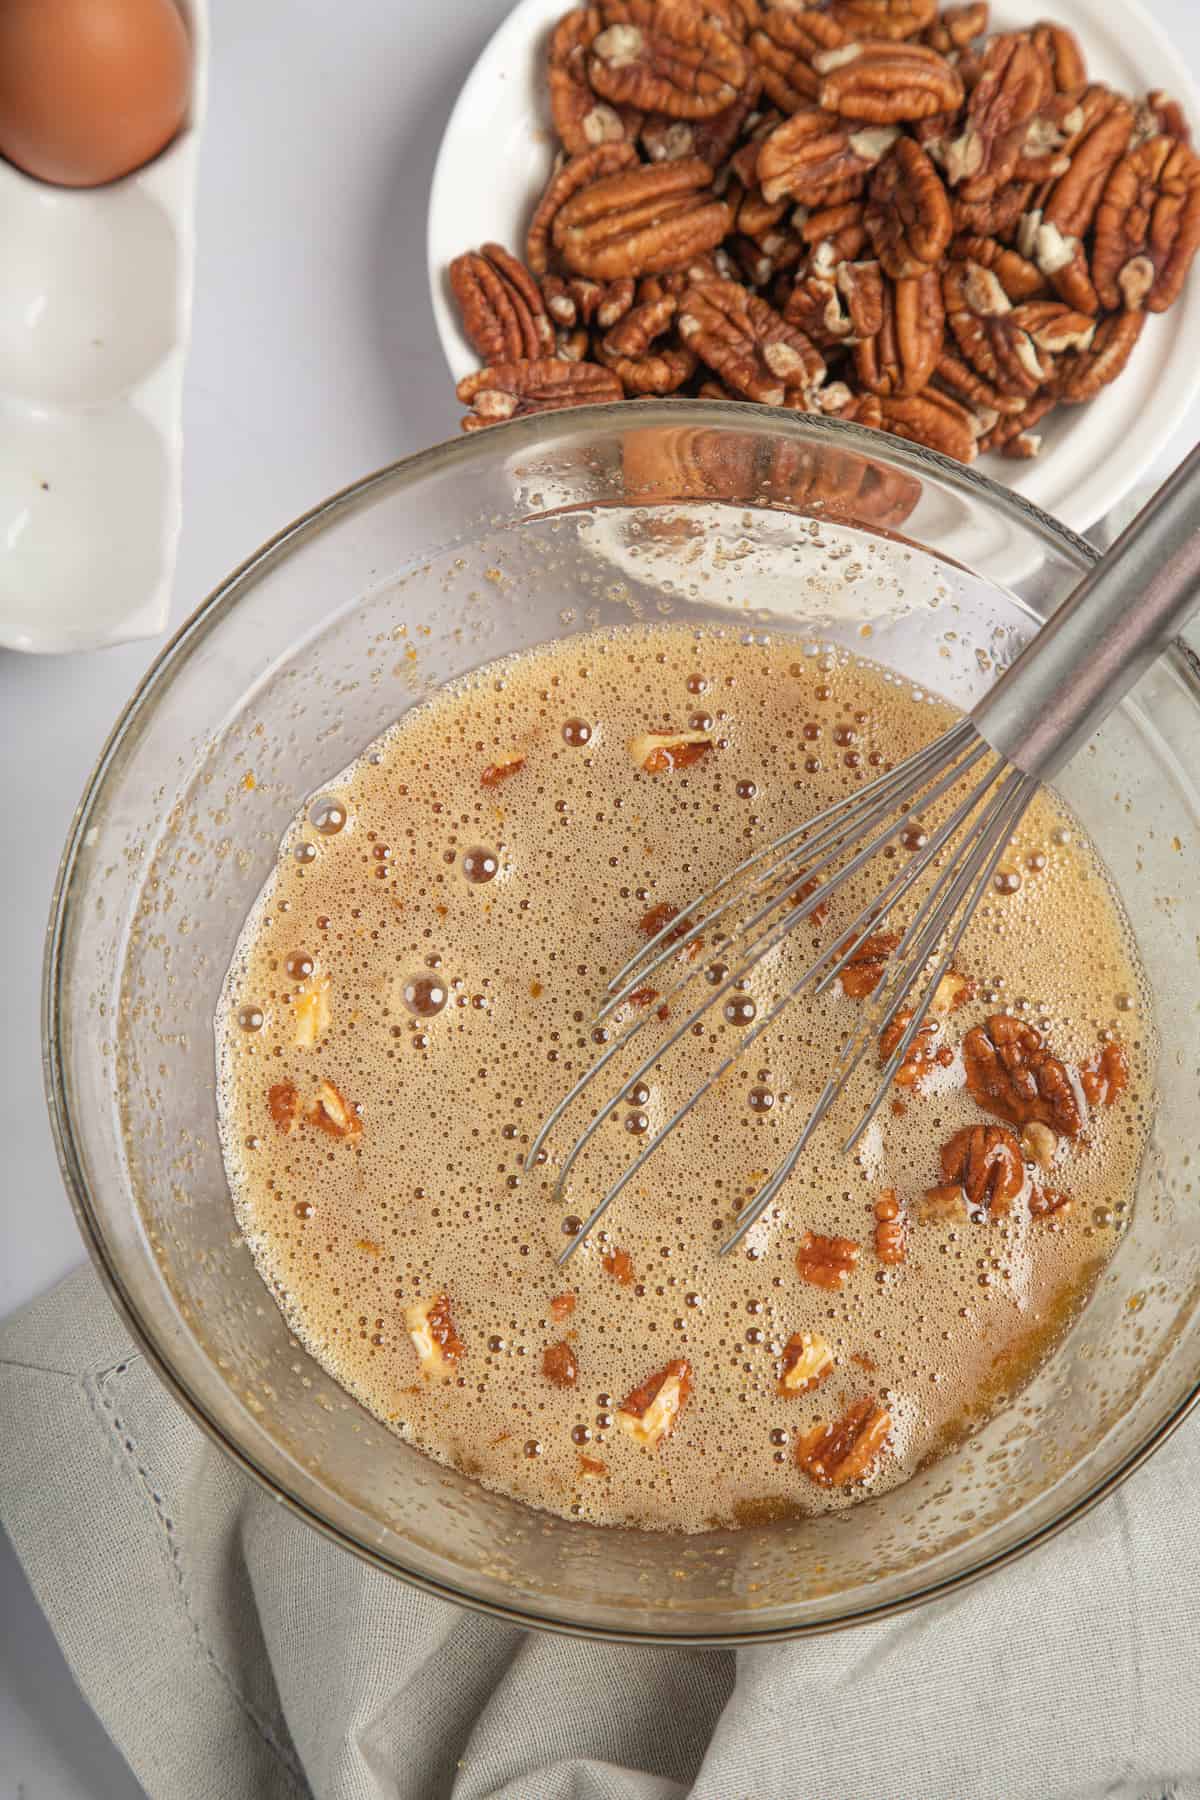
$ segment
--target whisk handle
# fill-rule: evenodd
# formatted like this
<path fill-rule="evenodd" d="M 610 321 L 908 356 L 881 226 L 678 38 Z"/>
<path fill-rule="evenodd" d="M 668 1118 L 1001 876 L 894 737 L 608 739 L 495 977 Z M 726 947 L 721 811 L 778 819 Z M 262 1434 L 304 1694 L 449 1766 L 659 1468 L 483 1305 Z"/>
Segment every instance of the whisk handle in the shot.
<path fill-rule="evenodd" d="M 1080 749 L 1200 604 L 1200 448 L 1199 444 L 1151 499 L 974 710 L 971 717 L 981 735 L 1016 767 L 1042 780 L 1050 777 Z"/>

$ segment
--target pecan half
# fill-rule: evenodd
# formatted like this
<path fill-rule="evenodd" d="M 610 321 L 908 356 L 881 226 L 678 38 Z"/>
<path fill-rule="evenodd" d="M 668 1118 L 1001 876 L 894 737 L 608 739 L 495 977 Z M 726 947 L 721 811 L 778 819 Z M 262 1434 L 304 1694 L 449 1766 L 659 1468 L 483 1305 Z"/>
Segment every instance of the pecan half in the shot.
<path fill-rule="evenodd" d="M 851 39 L 905 40 L 927 31 L 937 17 L 937 0 L 834 0 L 830 12 Z"/>
<path fill-rule="evenodd" d="M 671 328 L 678 303 L 672 296 L 635 307 L 601 341 L 596 350 L 597 360 L 616 374 L 627 396 L 674 393 L 690 379 L 696 368 L 696 357 L 689 349 L 676 345 L 663 345 L 655 349 L 656 342 Z"/>
<path fill-rule="evenodd" d="M 1161 90 L 1153 90 L 1146 95 L 1136 109 L 1132 146 L 1136 147 L 1154 136 L 1165 135 L 1190 146 L 1192 140 L 1190 127 L 1178 102 Z"/>
<path fill-rule="evenodd" d="M 767 94 L 782 112 L 789 114 L 817 96 L 821 82 L 812 65 L 814 57 L 824 51 L 838 49 L 846 43 L 845 32 L 832 16 L 816 9 L 794 11 L 785 6 L 773 5 L 765 12 L 760 29 L 751 33 L 749 44 Z"/>
<path fill-rule="evenodd" d="M 949 256 L 953 261 L 974 262 L 995 275 L 1008 298 L 1015 304 L 1031 299 L 1044 297 L 1047 291 L 1046 279 L 1036 265 L 1016 250 L 994 238 L 962 233 L 953 239 L 949 247 Z"/>
<path fill-rule="evenodd" d="M 795 1462 L 810 1479 L 820 1485 L 842 1487 L 861 1479 L 886 1446 L 891 1427 L 890 1414 L 869 1397 L 853 1404 L 840 1419 L 831 1425 L 818 1424 L 796 1441 Z"/>
<path fill-rule="evenodd" d="M 1033 428 L 1058 404 L 1054 394 L 1044 394 L 1024 403 L 1018 412 L 999 418 L 995 426 L 980 441 L 980 452 L 998 452 L 1009 460 L 1029 460 L 1040 454 L 1043 439 Z"/>
<path fill-rule="evenodd" d="M 873 1206 L 875 1255 L 881 1263 L 897 1266 L 906 1260 L 906 1227 L 903 1212 L 894 1189 L 886 1189 Z"/>
<path fill-rule="evenodd" d="M 731 209 L 712 192 L 710 167 L 697 157 L 632 168 L 597 179 L 573 194 L 558 210 L 553 221 L 553 241 L 570 271 L 602 280 L 664 272 L 685 264 L 692 258 L 717 247 L 731 226 Z"/>
<path fill-rule="evenodd" d="M 925 152 L 911 139 L 902 137 L 876 170 L 870 182 L 863 222 L 884 272 L 898 281 L 925 274 L 939 263 L 951 239 L 953 227 L 950 203 L 938 172 Z"/>
<path fill-rule="evenodd" d="M 982 72 L 970 96 L 963 132 L 946 147 L 946 178 L 954 187 L 962 183 L 966 200 L 988 199 L 1013 179 L 1029 125 L 1047 97 L 1050 78 L 1045 60 L 1022 34 L 1002 34 L 990 39 L 984 54 Z"/>
<path fill-rule="evenodd" d="M 922 41 L 944 55 L 964 50 L 987 31 L 989 12 L 987 0 L 970 0 L 969 4 L 961 4 L 945 8 L 924 33 Z"/>
<path fill-rule="evenodd" d="M 603 28 L 591 42 L 587 68 L 592 89 L 609 101 L 682 119 L 708 119 L 734 102 L 747 77 L 747 64 L 741 46 L 716 21 L 682 0 L 599 0 Z"/>
<path fill-rule="evenodd" d="M 812 1390 L 834 1370 L 834 1354 L 827 1340 L 819 1333 L 804 1331 L 792 1334 L 784 1348 L 781 1359 L 777 1389 L 781 1396 L 794 1396 Z"/>
<path fill-rule="evenodd" d="M 954 228 L 957 233 L 1004 237 L 1015 229 L 1029 205 L 1033 190 L 1032 183 L 1014 180 L 987 196 L 978 199 L 965 197 L 960 189 L 954 196 L 953 209 Z"/>
<path fill-rule="evenodd" d="M 882 321 L 882 277 L 876 262 L 868 264 L 856 284 L 852 276 L 853 301 L 840 278 L 844 264 L 838 265 L 831 245 L 822 242 L 815 250 L 806 273 L 796 280 L 786 300 L 783 315 L 787 322 L 800 330 L 818 347 L 826 349 L 853 342 L 858 333 L 850 306 L 857 305 L 859 318 L 872 336 Z"/>
<path fill-rule="evenodd" d="M 1002 1126 L 977 1125 L 960 1130 L 943 1146 L 940 1157 L 943 1182 L 949 1186 L 956 1182 L 963 1188 L 970 1208 L 990 1216 L 1000 1216 L 1011 1210 L 1012 1201 L 1021 1191 L 1026 1181 L 1020 1147 L 1012 1132 Z"/>
<path fill-rule="evenodd" d="M 807 1231 L 798 1241 L 795 1259 L 797 1271 L 801 1279 L 807 1283 L 832 1291 L 843 1289 L 859 1260 L 860 1246 L 857 1241 L 845 1238 L 820 1235 Z"/>
<path fill-rule="evenodd" d="M 606 331 L 627 314 L 638 298 L 637 285 L 631 277 L 604 283 L 577 276 L 546 275 L 541 282 L 548 315 L 558 327 L 594 326 Z"/>
<path fill-rule="evenodd" d="M 726 163 L 736 145 L 748 118 L 758 104 L 762 89 L 761 77 L 753 70 L 734 102 L 709 118 L 702 120 L 671 119 L 666 114 L 655 114 L 646 120 L 641 132 L 641 142 L 650 161 L 675 160 L 685 156 L 698 156 L 716 170 Z"/>
<path fill-rule="evenodd" d="M 965 463 L 971 463 L 977 455 L 979 433 L 975 416 L 951 398 L 927 388 L 921 395 L 881 399 L 884 429 L 896 435 L 937 450 Z"/>
<path fill-rule="evenodd" d="M 669 1436 L 691 1391 L 691 1372 L 689 1363 L 683 1359 L 676 1359 L 654 1374 L 624 1399 L 616 1414 L 618 1424 L 627 1434 L 646 1447 L 655 1447 Z"/>
<path fill-rule="evenodd" d="M 1014 309 L 997 277 L 981 265 L 969 262 L 947 264 L 942 279 L 946 318 L 963 360 L 1001 395 L 1030 398 L 1047 379 L 1050 371 L 1018 309 Z"/>
<path fill-rule="evenodd" d="M 825 363 L 818 350 L 800 329 L 788 324 L 768 303 L 733 282 L 712 282 L 690 289 L 679 304 L 678 329 L 683 342 L 733 390 L 763 404 L 807 409 L 825 377 Z"/>
<path fill-rule="evenodd" d="M 867 936 L 857 944 L 851 956 L 838 975 L 844 992 L 850 998 L 863 998 L 873 992 L 882 978 L 885 962 L 900 942 L 899 933 L 886 932 Z"/>
<path fill-rule="evenodd" d="M 1103 87 L 1096 86 L 1086 90 L 1080 101 L 1083 118 L 1083 127 L 1069 146 L 1070 166 L 1053 187 L 1040 210 L 1039 224 L 1054 226 L 1064 239 L 1082 239 L 1091 228 L 1109 176 L 1126 150 L 1133 128 L 1133 110 L 1127 101 Z"/>
<path fill-rule="evenodd" d="M 580 154 L 607 142 L 636 142 L 642 115 L 631 108 L 617 108 L 597 98 L 587 78 L 586 53 L 601 27 L 600 14 L 594 5 L 567 12 L 551 35 L 546 76 L 555 131 L 569 155 Z"/>
<path fill-rule="evenodd" d="M 899 128 L 887 126 L 855 130 L 848 122 L 818 107 L 806 105 L 774 128 L 761 143 L 757 163 L 757 178 L 768 203 L 790 197 L 812 207 L 824 204 L 830 192 L 867 174 L 895 142 Z"/>
<path fill-rule="evenodd" d="M 554 332 L 541 291 L 525 266 L 498 244 L 485 244 L 480 253 L 470 252 L 450 263 L 449 282 L 462 316 L 464 333 L 483 362 L 502 362 L 536 358 L 553 352 Z"/>
<path fill-rule="evenodd" d="M 883 316 L 878 335 L 860 342 L 855 349 L 855 365 L 860 385 L 880 397 L 919 394 L 924 390 L 935 371 L 942 348 L 945 323 L 941 284 L 937 272 L 931 269 L 914 278 L 883 282 Z"/>
<path fill-rule="evenodd" d="M 1078 404 L 1088 401 L 1122 374 L 1139 339 L 1147 315 L 1142 311 L 1116 314 L 1104 319 L 1097 327 L 1089 349 L 1062 356 L 1056 367 L 1052 387 L 1056 398 L 1066 404 Z"/>
<path fill-rule="evenodd" d="M 462 421 L 463 430 L 479 429 L 507 419 L 574 406 L 617 401 L 624 397 L 619 379 L 610 371 L 588 363 L 548 358 L 496 364 L 463 378 L 456 390 L 460 402 L 474 409 Z"/>
<path fill-rule="evenodd" d="M 864 206 L 860 200 L 850 199 L 838 204 L 828 203 L 808 212 L 799 227 L 802 240 L 813 247 L 813 259 L 809 265 L 809 273 L 817 273 L 818 255 L 826 259 L 830 268 L 836 268 L 840 263 L 857 259 L 868 242 L 863 220 Z"/>
<path fill-rule="evenodd" d="M 417 1301 L 405 1309 L 405 1325 L 425 1377 L 451 1374 L 465 1353 L 465 1347 L 454 1326 L 447 1294 L 442 1292 L 425 1301 Z"/>
<path fill-rule="evenodd" d="M 1074 33 L 1065 26 L 1052 22 L 1041 22 L 1033 27 L 1029 35 L 1033 47 L 1041 53 L 1049 70 L 1055 88 L 1060 94 L 1074 93 L 1083 88 L 1087 81 L 1086 65 L 1082 49 Z"/>
<path fill-rule="evenodd" d="M 553 227 L 561 208 L 579 191 L 600 179 L 636 164 L 638 160 L 636 148 L 628 143 L 607 144 L 573 157 L 556 170 L 535 209 L 526 238 L 526 265 L 537 277 L 550 273 Z"/>
<path fill-rule="evenodd" d="M 543 1375 L 557 1388 L 574 1388 L 578 1379 L 578 1363 L 573 1347 L 564 1339 L 547 1347 L 543 1353 L 542 1366 Z"/>
<path fill-rule="evenodd" d="M 822 107 L 839 115 L 880 125 L 919 120 L 957 111 L 963 100 L 963 85 L 955 68 L 944 57 L 922 45 L 910 43 L 867 43 L 819 55 L 814 63 L 822 78 L 817 98 Z"/>
<path fill-rule="evenodd" d="M 1200 243 L 1200 160 L 1187 145 L 1161 135 L 1125 155 L 1112 171 L 1096 214 L 1092 270 L 1098 296 L 1107 311 L 1144 309 L 1155 314 L 1167 310 L 1177 298 Z"/>
<path fill-rule="evenodd" d="M 968 1089 L 981 1107 L 1018 1126 L 1035 1119 L 1052 1126 L 1062 1135 L 1075 1138 L 1083 1128 L 1084 1120 L 1080 1104 L 1063 1063 L 1046 1051 L 1040 1031 L 1011 1015 L 992 1015 L 982 1024 L 968 1031 L 962 1043 Z"/>

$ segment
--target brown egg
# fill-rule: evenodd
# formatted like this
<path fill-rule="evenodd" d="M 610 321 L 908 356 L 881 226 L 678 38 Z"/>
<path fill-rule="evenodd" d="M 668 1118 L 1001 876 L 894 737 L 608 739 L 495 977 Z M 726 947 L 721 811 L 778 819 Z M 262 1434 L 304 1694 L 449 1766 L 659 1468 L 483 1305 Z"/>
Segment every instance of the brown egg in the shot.
<path fill-rule="evenodd" d="M 127 174 L 155 156 L 181 128 L 190 98 L 191 51 L 185 26 L 174 0 L 0 0 L 0 153 L 37 179 L 72 187 L 93 187 Z"/>

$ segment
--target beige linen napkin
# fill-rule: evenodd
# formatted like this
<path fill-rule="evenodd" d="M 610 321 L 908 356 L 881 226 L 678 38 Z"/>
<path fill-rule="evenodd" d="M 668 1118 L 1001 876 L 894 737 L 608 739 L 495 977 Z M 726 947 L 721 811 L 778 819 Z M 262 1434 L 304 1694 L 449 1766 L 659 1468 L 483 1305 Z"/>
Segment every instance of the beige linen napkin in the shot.
<path fill-rule="evenodd" d="M 262 1494 L 194 1428 L 136 1353 L 90 1269 L 0 1326 L 0 1515 L 83 1691 L 154 1800 L 769 1800 L 1200 1800 L 1200 1421 L 1189 1422 L 1119 1493 L 1048 1547 L 953 1598 L 898 1619 L 794 1645 L 739 1652 L 618 1648 L 532 1634 L 422 1596 L 332 1546 Z"/>

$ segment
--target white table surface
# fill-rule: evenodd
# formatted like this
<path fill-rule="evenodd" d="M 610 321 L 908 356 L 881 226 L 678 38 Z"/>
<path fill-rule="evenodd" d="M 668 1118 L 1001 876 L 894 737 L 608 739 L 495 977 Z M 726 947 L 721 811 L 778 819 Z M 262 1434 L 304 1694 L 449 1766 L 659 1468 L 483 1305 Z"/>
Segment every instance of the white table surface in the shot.
<path fill-rule="evenodd" d="M 361 473 L 454 433 L 459 412 L 435 340 L 424 272 L 425 205 L 436 146 L 459 85 L 509 0 L 214 0 L 209 112 L 201 156 L 194 333 L 185 386 L 184 521 L 172 612 L 173 628 L 243 556 L 295 515 Z M 158 644 L 144 643 L 96 654 L 38 661 L 0 653 L 0 839 L 4 844 L 5 983 L 0 1019 L 0 1137 L 0 1317 L 42 1292 L 82 1260 L 82 1249 L 58 1171 L 42 1099 L 38 1014 L 42 935 L 62 839 L 95 754 Z M 8 1546 L 0 1539 L 0 1800 L 127 1800 L 141 1792 L 76 1689 Z M 1200 70 L 1200 14 L 1192 0 L 1144 0 L 1172 34 L 1185 65 Z M 1163 460 L 1162 474 L 1200 437 L 1199 409 Z"/>

